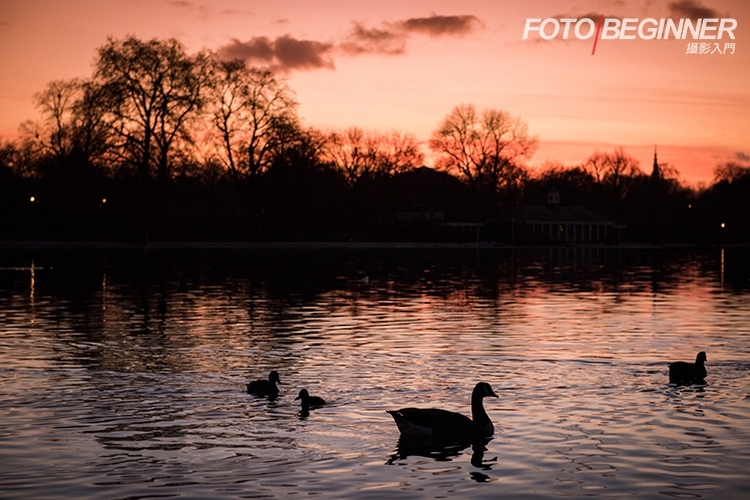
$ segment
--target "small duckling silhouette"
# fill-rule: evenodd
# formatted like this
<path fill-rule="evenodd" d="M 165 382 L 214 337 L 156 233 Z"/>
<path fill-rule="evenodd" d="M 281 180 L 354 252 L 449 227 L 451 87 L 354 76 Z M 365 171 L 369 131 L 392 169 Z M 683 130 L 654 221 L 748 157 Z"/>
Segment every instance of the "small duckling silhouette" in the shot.
<path fill-rule="evenodd" d="M 301 389 L 298 396 L 294 400 L 301 400 L 301 406 L 303 411 L 308 411 L 312 408 L 318 408 L 323 406 L 327 403 L 323 399 L 317 396 L 311 396 L 307 390 L 308 389 Z"/>

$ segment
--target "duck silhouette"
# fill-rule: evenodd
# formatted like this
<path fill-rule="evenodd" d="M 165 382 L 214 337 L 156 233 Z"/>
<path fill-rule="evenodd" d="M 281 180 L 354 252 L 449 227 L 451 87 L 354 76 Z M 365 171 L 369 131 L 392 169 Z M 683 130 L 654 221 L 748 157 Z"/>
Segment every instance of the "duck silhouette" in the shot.
<path fill-rule="evenodd" d="M 703 382 L 707 374 L 704 364 L 707 359 L 706 353 L 702 351 L 697 354 L 695 363 L 684 362 L 682 361 L 674 362 L 669 364 L 669 382 L 677 384 L 684 385 Z"/>
<path fill-rule="evenodd" d="M 301 406 L 303 411 L 306 411 L 312 408 L 318 408 L 323 406 L 327 403 L 323 399 L 317 396 L 311 396 L 307 390 L 308 389 L 301 389 L 298 396 L 294 400 L 301 400 Z"/>
<path fill-rule="evenodd" d="M 274 370 L 270 372 L 267 380 L 255 380 L 247 384 L 247 392 L 253 395 L 274 397 L 278 396 L 279 390 L 276 384 L 283 384 L 280 380 L 278 372 Z"/>
<path fill-rule="evenodd" d="M 472 419 L 460 413 L 439 409 L 404 408 L 397 410 L 386 410 L 394 419 L 402 436 L 460 439 L 467 438 L 490 437 L 494 432 L 494 427 L 483 406 L 483 398 L 488 396 L 497 397 L 488 383 L 478 382 L 472 391 L 471 400 Z"/>

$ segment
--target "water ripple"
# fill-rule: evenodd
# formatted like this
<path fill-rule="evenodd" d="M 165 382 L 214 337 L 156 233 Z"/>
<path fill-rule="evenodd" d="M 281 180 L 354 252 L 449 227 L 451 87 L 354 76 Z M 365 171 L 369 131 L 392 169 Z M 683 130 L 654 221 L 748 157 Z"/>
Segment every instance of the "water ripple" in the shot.
<path fill-rule="evenodd" d="M 301 261 L 317 270 L 294 266 L 292 275 L 268 255 L 254 268 L 251 255 L 155 256 L 158 274 L 111 255 L 79 262 L 53 255 L 31 284 L 22 270 L 0 274 L 0 413 L 0 455 L 4 498 L 273 497 L 314 494 L 325 498 L 508 497 L 740 498 L 750 487 L 750 342 L 750 297 L 746 288 L 731 289 L 720 282 L 711 257 L 681 255 L 657 268 L 640 257 L 596 253 L 589 261 L 562 251 L 541 257 L 442 253 L 393 255 L 396 265 L 378 255 L 307 256 Z M 500 398 L 484 401 L 497 429 L 494 438 L 482 446 L 406 447 L 386 410 L 406 406 L 435 406 L 469 414 L 469 393 L 476 380 L 489 381 Z M 689 358 L 700 349 L 710 353 L 707 385 L 680 387 L 667 384 L 667 362 Z M 245 393 L 247 379 L 265 377 L 272 368 L 282 373 L 281 395 L 274 402 Z M 330 403 L 305 415 L 294 397 L 302 386 Z"/>

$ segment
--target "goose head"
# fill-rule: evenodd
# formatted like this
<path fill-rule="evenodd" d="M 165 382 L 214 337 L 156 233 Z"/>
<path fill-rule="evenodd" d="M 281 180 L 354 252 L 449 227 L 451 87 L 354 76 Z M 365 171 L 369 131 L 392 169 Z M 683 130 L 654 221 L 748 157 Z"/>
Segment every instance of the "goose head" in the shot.
<path fill-rule="evenodd" d="M 481 398 L 488 397 L 499 397 L 492 389 L 489 383 L 483 382 L 478 382 L 474 388 L 472 394 L 472 398 L 477 397 Z"/>
<path fill-rule="evenodd" d="M 294 399 L 297 400 L 301 400 L 304 402 L 310 399 L 309 393 L 306 389 L 302 389 L 299 391 L 299 395 Z"/>

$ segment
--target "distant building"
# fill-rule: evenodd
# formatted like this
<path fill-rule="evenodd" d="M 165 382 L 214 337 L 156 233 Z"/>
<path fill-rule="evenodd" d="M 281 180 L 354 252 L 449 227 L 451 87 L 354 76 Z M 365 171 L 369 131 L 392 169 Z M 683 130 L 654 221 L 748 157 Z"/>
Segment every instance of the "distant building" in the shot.
<path fill-rule="evenodd" d="M 485 226 L 485 223 L 477 222 L 450 222 L 442 224 L 442 226 L 448 235 L 452 240 L 465 241 L 481 241 L 481 228 Z"/>
<path fill-rule="evenodd" d="M 553 189 L 547 193 L 547 205 L 524 205 L 515 211 L 512 217 L 512 239 L 519 242 L 534 243 L 560 243 L 564 244 L 614 242 L 619 240 L 622 227 L 617 225 L 615 220 L 606 217 L 580 206 L 565 206 L 560 204 L 560 194 L 557 190 Z"/>
<path fill-rule="evenodd" d="M 401 210 L 396 213 L 396 220 L 400 222 L 419 223 L 442 223 L 445 218 L 444 212 L 428 204 L 423 205 L 414 205 Z"/>

